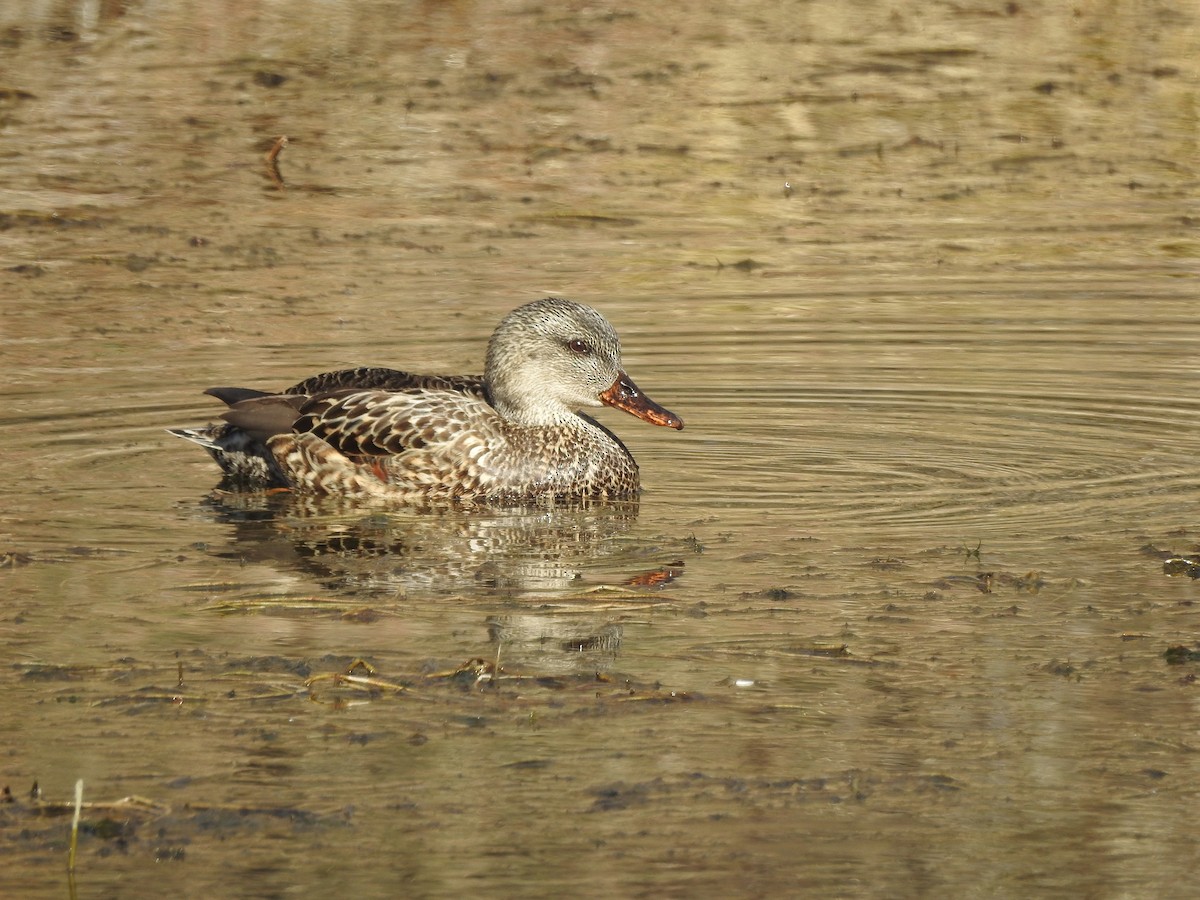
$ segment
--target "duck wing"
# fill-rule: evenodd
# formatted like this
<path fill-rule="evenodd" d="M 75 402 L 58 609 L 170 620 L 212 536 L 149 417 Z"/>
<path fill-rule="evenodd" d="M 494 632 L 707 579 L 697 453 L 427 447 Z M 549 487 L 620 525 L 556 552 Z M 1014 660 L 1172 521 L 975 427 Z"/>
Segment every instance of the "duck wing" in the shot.
<path fill-rule="evenodd" d="M 322 394 L 311 398 L 300 409 L 292 428 L 296 434 L 312 433 L 349 458 L 394 456 L 471 436 L 478 438 L 500 428 L 500 416 L 483 397 L 481 382 L 479 393 L 425 387 L 400 391 L 375 391 L 345 390 Z"/>
<path fill-rule="evenodd" d="M 386 391 L 437 390 L 473 395 L 481 397 L 485 395 L 483 376 L 465 375 L 424 375 L 381 367 L 358 367 L 319 374 L 304 380 L 283 391 L 284 394 L 314 396 L 353 389 Z"/>
<path fill-rule="evenodd" d="M 255 389 L 232 387 L 214 387 L 204 391 L 225 403 L 229 408 L 221 418 L 256 440 L 264 442 L 274 435 L 310 431 L 324 437 L 326 433 L 343 435 L 347 454 L 384 455 L 352 450 L 361 428 L 365 447 L 376 443 L 373 437 L 384 424 L 375 419 L 377 402 L 367 407 L 357 404 L 353 410 L 338 405 L 343 398 L 366 393 L 394 392 L 398 394 L 388 413 L 390 419 L 402 420 L 408 407 L 414 415 L 422 406 L 435 407 L 440 396 L 448 406 L 456 406 L 455 398 L 487 402 L 482 376 L 458 375 L 423 375 L 380 367 L 360 367 L 314 375 L 276 394 Z M 322 411 L 337 406 L 338 411 L 329 425 L 318 425 Z M 398 398 L 409 395 L 409 403 Z"/>
<path fill-rule="evenodd" d="M 229 395 L 237 399 L 228 399 L 214 391 L 223 389 L 212 389 L 206 392 L 218 397 L 229 404 L 229 408 L 220 417 L 256 441 L 263 442 L 274 435 L 290 433 L 308 398 L 298 395 L 267 395 L 245 389 L 245 397 L 239 389 L 230 389 L 239 393 Z"/>

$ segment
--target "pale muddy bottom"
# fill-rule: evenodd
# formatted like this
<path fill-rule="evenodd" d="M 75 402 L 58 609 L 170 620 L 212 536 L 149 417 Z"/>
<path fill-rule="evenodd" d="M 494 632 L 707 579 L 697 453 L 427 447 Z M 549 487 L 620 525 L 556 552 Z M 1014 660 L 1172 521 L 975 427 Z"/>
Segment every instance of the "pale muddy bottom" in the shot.
<path fill-rule="evenodd" d="M 79 896 L 540 896 L 1189 897 L 1193 891 L 1198 770 L 1196 581 L 1166 558 L 1200 554 L 1196 155 L 1199 30 L 1195 12 L 1157 3 L 1078 7 L 768 4 L 678 11 L 560 5 L 145 4 L 0 10 L 0 222 L 5 404 L 0 426 L 0 633 L 4 641 L 0 896 L 64 896 L 73 786 L 85 782 L 74 888 Z M 622 333 L 627 371 L 649 395 L 688 422 L 680 434 L 601 410 L 640 461 L 645 490 L 637 502 L 509 509 L 357 508 L 280 496 L 213 495 L 218 470 L 203 452 L 163 431 L 212 419 L 211 385 L 281 388 L 315 372 L 367 363 L 436 372 L 478 372 L 489 331 L 509 308 L 554 293 L 597 306 Z M 264 156 L 286 134 L 273 171 Z"/>

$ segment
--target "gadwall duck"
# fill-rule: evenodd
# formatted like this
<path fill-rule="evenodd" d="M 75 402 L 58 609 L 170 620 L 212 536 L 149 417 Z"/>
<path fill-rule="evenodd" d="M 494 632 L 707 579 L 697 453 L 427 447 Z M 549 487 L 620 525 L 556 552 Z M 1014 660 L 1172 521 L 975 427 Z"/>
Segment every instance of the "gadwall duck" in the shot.
<path fill-rule="evenodd" d="M 221 424 L 170 432 L 204 446 L 223 469 L 228 486 L 240 489 L 288 488 L 297 492 L 412 502 L 442 498 L 499 501 L 625 497 L 640 490 L 638 468 L 630 452 L 612 432 L 580 411 L 580 407 L 614 406 L 653 424 L 682 429 L 682 419 L 645 397 L 622 368 L 619 338 L 610 323 L 594 309 L 565 299 L 549 298 L 518 307 L 502 320 L 489 341 L 484 376 L 419 375 L 383 368 L 358 368 L 316 375 L 278 394 L 240 388 L 213 388 L 205 391 L 229 405 Z"/>

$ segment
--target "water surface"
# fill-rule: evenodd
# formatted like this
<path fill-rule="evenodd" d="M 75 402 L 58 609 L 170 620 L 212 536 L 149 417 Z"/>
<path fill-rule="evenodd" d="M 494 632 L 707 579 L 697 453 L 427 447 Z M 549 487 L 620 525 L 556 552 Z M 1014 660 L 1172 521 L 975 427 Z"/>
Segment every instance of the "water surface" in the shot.
<path fill-rule="evenodd" d="M 1196 642 L 1195 582 L 1164 575 L 1162 556 L 1197 551 L 1196 91 L 1200 28 L 1193 11 L 1148 2 L 1066 9 L 818 3 L 677 9 L 384 3 L 128 5 L 0 10 L 2 332 L 7 391 L 0 431 L 4 758 L 5 896 L 62 896 L 68 824 L 27 799 L 33 781 L 56 804 L 82 779 L 96 808 L 86 814 L 77 877 L 80 895 L 514 896 L 1189 896 L 1196 853 L 1196 664 L 1169 665 L 1164 651 Z M 281 388 L 317 371 L 368 363 L 439 372 L 478 371 L 489 331 L 510 307 L 554 292 L 597 306 L 621 331 L 629 374 L 689 425 L 680 434 L 601 411 L 639 459 L 646 489 L 638 502 L 556 510 L 377 510 L 210 494 L 217 471 L 203 453 L 162 431 L 213 417 L 210 384 Z M 372 685 L 335 683 L 360 658 L 374 667 Z M 284 134 L 277 181 L 262 156 Z"/>

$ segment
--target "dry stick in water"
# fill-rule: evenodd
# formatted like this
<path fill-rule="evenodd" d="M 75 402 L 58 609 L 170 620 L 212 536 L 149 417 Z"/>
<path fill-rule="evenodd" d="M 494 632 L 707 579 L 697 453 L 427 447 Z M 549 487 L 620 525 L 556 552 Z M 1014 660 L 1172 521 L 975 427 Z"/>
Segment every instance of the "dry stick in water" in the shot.
<path fill-rule="evenodd" d="M 75 870 L 75 862 L 82 801 L 83 791 L 83 779 L 78 779 L 75 786 L 75 803 L 70 842 L 68 862 L 68 873 L 73 874 Z"/>
<path fill-rule="evenodd" d="M 288 136 L 280 136 L 274 143 L 270 150 L 266 153 L 264 158 L 268 169 L 268 173 L 277 188 L 284 189 L 285 185 L 278 167 L 278 158 L 282 150 L 289 142 Z"/>

